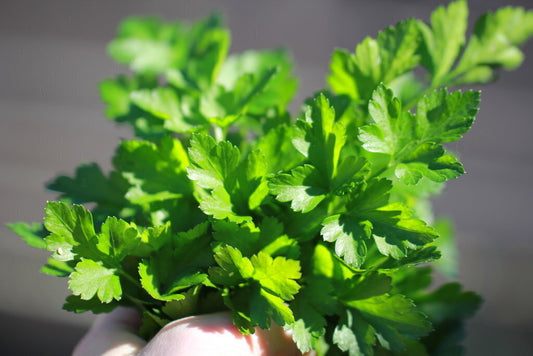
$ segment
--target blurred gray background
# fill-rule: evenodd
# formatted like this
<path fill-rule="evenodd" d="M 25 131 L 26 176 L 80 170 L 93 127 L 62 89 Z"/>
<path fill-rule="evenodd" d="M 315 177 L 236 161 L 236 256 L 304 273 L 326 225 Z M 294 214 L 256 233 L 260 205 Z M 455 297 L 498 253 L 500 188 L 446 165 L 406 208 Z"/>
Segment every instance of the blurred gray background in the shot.
<path fill-rule="evenodd" d="M 38 270 L 48 254 L 29 247 L 4 226 L 5 222 L 42 220 L 45 201 L 55 199 L 55 194 L 44 191 L 43 184 L 59 173 L 71 174 L 81 162 L 96 162 L 109 169 L 111 155 L 120 138 L 131 137 L 128 128 L 118 128 L 104 119 L 97 91 L 98 81 L 126 70 L 112 62 L 106 55 L 106 43 L 113 37 L 119 20 L 131 14 L 154 14 L 169 19 L 198 19 L 217 9 L 223 13 L 232 32 L 232 51 L 284 46 L 293 53 L 297 66 L 295 70 L 301 81 L 296 106 L 315 89 L 324 86 L 330 55 L 335 47 L 352 48 L 365 37 L 408 17 L 417 17 L 427 20 L 433 7 L 449 1 L 415 0 L 377 0 L 195 1 L 175 0 L 149 1 L 0 0 L 0 343 L 0 353 L 4 355 L 67 355 L 92 320 L 92 315 L 76 315 L 60 310 L 66 291 L 66 280 L 39 274 Z M 531 106 L 533 102 L 533 46 L 530 42 L 525 49 L 527 57 L 521 69 L 511 73 L 504 73 L 497 83 L 483 88 L 481 111 L 473 129 L 454 149 L 458 151 L 468 173 L 449 184 L 443 196 L 436 200 L 436 211 L 455 220 L 459 239 L 460 255 L 460 279 L 465 286 L 483 295 L 485 302 L 478 315 L 468 323 L 468 355 L 533 355 L 531 337 L 533 333 L 532 273 L 533 249 L 531 222 L 533 155 Z M 531 0 L 470 0 L 471 21 L 486 10 L 505 5 L 532 6 Z"/>

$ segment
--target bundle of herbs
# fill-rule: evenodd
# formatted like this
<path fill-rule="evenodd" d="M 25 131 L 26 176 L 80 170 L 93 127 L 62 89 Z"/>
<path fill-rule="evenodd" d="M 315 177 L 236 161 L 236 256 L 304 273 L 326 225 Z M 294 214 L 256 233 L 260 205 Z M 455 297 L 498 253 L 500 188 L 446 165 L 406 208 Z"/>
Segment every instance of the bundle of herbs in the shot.
<path fill-rule="evenodd" d="M 191 24 L 165 23 L 156 18 L 130 18 L 123 22 L 109 48 L 110 56 L 131 69 L 131 73 L 101 82 L 100 91 L 109 119 L 132 127 L 137 138 L 120 142 L 112 161 L 114 169 L 106 174 L 96 164 L 80 165 L 73 176 L 58 176 L 48 187 L 60 193 L 59 202 L 47 202 L 43 224 L 9 224 L 29 245 L 54 252 L 41 272 L 67 278 L 71 293 L 63 307 L 68 311 L 105 313 L 120 305 L 134 307 L 142 314 L 141 335 L 150 339 L 164 324 L 181 317 L 230 309 L 234 323 L 244 335 L 258 327 L 266 329 L 274 322 L 292 331 L 293 339 L 302 352 L 314 349 L 320 356 L 347 352 L 351 355 L 460 355 L 463 320 L 475 313 L 481 298 L 453 281 L 428 292 L 434 267 L 454 279 L 453 239 L 449 223 L 432 217 L 430 199 L 441 191 L 446 181 L 465 173 L 462 164 L 442 144 L 459 140 L 475 121 L 481 93 L 447 88 L 492 81 L 500 68 L 510 70 L 519 66 L 524 56 L 518 47 L 533 34 L 533 12 L 510 6 L 482 16 L 467 39 L 467 2 L 457 1 L 434 11 L 428 24 L 413 18 L 388 28 L 358 45 L 354 52 L 336 49 L 331 58 L 328 86 L 309 98 L 295 118 L 287 109 L 297 87 L 289 54 L 281 50 L 261 50 L 229 55 L 230 34 L 216 15 Z"/>

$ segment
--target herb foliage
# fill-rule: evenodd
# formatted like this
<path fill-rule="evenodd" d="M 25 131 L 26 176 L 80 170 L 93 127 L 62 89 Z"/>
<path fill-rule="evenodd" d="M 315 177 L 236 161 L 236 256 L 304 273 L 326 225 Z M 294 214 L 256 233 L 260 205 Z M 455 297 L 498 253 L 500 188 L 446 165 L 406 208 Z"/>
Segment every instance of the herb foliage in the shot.
<path fill-rule="evenodd" d="M 443 144 L 458 140 L 470 129 L 478 110 L 481 93 L 447 88 L 492 81 L 500 68 L 508 70 L 518 67 L 524 58 L 519 48 L 533 33 L 533 12 L 508 6 L 479 18 L 471 36 L 467 38 L 467 2 L 457 1 L 434 11 L 428 24 L 413 18 L 388 28 L 358 45 L 354 52 L 338 49 L 332 54 L 327 88 L 307 100 L 296 118 L 286 109 L 297 89 L 290 56 L 283 50 L 252 51 L 229 55 L 230 34 L 216 14 L 193 24 L 165 23 L 156 18 L 125 19 L 108 49 L 112 58 L 129 67 L 131 73 L 102 81 L 99 89 L 109 119 L 131 126 L 137 138 L 121 142 L 112 158 L 114 169 L 106 174 L 95 164 L 79 166 L 73 176 L 59 176 L 47 187 L 60 193 L 59 202 L 47 202 L 44 224 L 9 224 L 31 246 L 53 252 L 42 272 L 67 278 L 71 292 L 63 308 L 76 312 L 108 312 L 120 304 L 137 308 L 143 315 L 142 335 L 148 339 L 171 320 L 193 314 L 229 309 L 241 333 L 253 333 L 255 327 L 269 328 L 272 321 L 292 331 L 294 340 L 302 352 L 314 349 L 320 354 L 379 355 L 460 355 L 463 319 L 474 314 L 481 298 L 453 281 L 428 292 L 433 266 L 454 278 L 453 256 L 444 255 L 445 264 L 431 263 L 441 258 L 441 250 L 453 255 L 451 229 L 443 222 L 433 220 L 430 201 L 448 180 L 464 174 L 463 165 Z"/>

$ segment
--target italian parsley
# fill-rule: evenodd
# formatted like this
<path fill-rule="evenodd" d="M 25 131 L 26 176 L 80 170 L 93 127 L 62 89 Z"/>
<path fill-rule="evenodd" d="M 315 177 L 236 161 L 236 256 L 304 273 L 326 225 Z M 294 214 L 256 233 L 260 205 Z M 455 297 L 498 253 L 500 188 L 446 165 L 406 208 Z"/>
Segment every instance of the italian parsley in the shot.
<path fill-rule="evenodd" d="M 109 119 L 131 126 L 137 138 L 121 142 L 113 158 L 113 169 L 106 174 L 95 164 L 81 165 L 72 176 L 59 176 L 47 187 L 60 193 L 59 201 L 46 204 L 44 224 L 13 223 L 9 226 L 31 246 L 53 252 L 42 272 L 67 278 L 71 293 L 63 308 L 76 312 L 108 312 L 119 305 L 135 307 L 143 316 L 141 335 L 150 339 L 165 323 L 189 315 L 230 309 L 236 325 L 243 334 L 254 332 L 254 327 L 269 328 L 272 321 L 290 330 L 300 351 L 316 350 L 319 355 L 429 355 L 459 354 L 463 319 L 472 315 L 480 304 L 480 297 L 453 282 L 428 292 L 433 267 L 454 277 L 451 227 L 432 218 L 430 200 L 448 180 L 464 174 L 463 166 L 444 144 L 460 139 L 470 128 L 478 111 L 480 93 L 449 88 L 494 80 L 499 69 L 515 69 L 524 59 L 519 47 L 533 34 L 533 12 L 509 6 L 479 18 L 471 36 L 467 36 L 467 2 L 459 0 L 434 11 L 428 24 L 413 18 L 388 28 L 358 45 L 354 52 L 338 49 L 332 54 L 327 88 L 307 100 L 296 118 L 286 109 L 297 88 L 289 54 L 280 50 L 252 51 L 229 55 L 230 34 L 216 14 L 193 24 L 165 23 L 156 18 L 125 19 L 108 49 L 112 58 L 129 67 L 132 73 L 103 81 L 99 89 Z M 445 263 L 426 264 L 442 257 Z"/>

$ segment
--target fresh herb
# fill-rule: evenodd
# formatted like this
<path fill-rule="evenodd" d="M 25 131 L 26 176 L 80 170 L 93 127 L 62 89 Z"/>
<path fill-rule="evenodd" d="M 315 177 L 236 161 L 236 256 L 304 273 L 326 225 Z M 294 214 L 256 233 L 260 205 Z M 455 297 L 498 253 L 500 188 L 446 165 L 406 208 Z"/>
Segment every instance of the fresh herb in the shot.
<path fill-rule="evenodd" d="M 475 313 L 481 298 L 453 281 L 430 293 L 432 265 L 454 278 L 453 241 L 448 223 L 433 220 L 429 199 L 441 191 L 446 181 L 464 174 L 463 166 L 444 144 L 458 140 L 470 129 L 478 110 L 480 92 L 451 90 L 446 87 L 492 81 L 500 69 L 515 69 L 524 59 L 519 47 L 533 34 L 533 12 L 511 6 L 482 16 L 467 39 L 467 2 L 457 1 L 434 11 L 429 24 L 411 18 L 359 43 L 354 52 L 335 50 L 330 63 L 329 86 L 307 100 L 295 119 L 287 109 L 297 87 L 289 54 L 280 50 L 247 52 L 228 56 L 230 34 L 216 15 L 191 25 L 161 22 L 158 18 L 132 18 L 123 22 L 109 48 L 110 55 L 133 72 L 103 81 L 99 88 L 109 119 L 131 126 L 138 138 L 121 142 L 113 158 L 113 170 L 107 175 L 95 164 L 80 166 L 72 177 L 59 176 L 47 187 L 60 193 L 59 202 L 48 202 L 43 225 L 11 224 L 11 228 L 32 246 L 54 252 L 42 272 L 68 278 L 71 292 L 63 308 L 76 312 L 108 312 L 119 305 L 132 306 L 143 314 L 142 336 L 150 339 L 165 323 L 189 315 L 230 309 L 236 326 L 245 334 L 254 332 L 254 327 L 269 328 L 272 321 L 290 330 L 301 352 L 315 349 L 319 355 L 347 352 L 351 355 L 440 355 L 461 353 L 462 320 Z M 442 249 L 444 263 L 426 264 L 440 259 Z M 90 203 L 91 211 L 79 204 Z"/>

